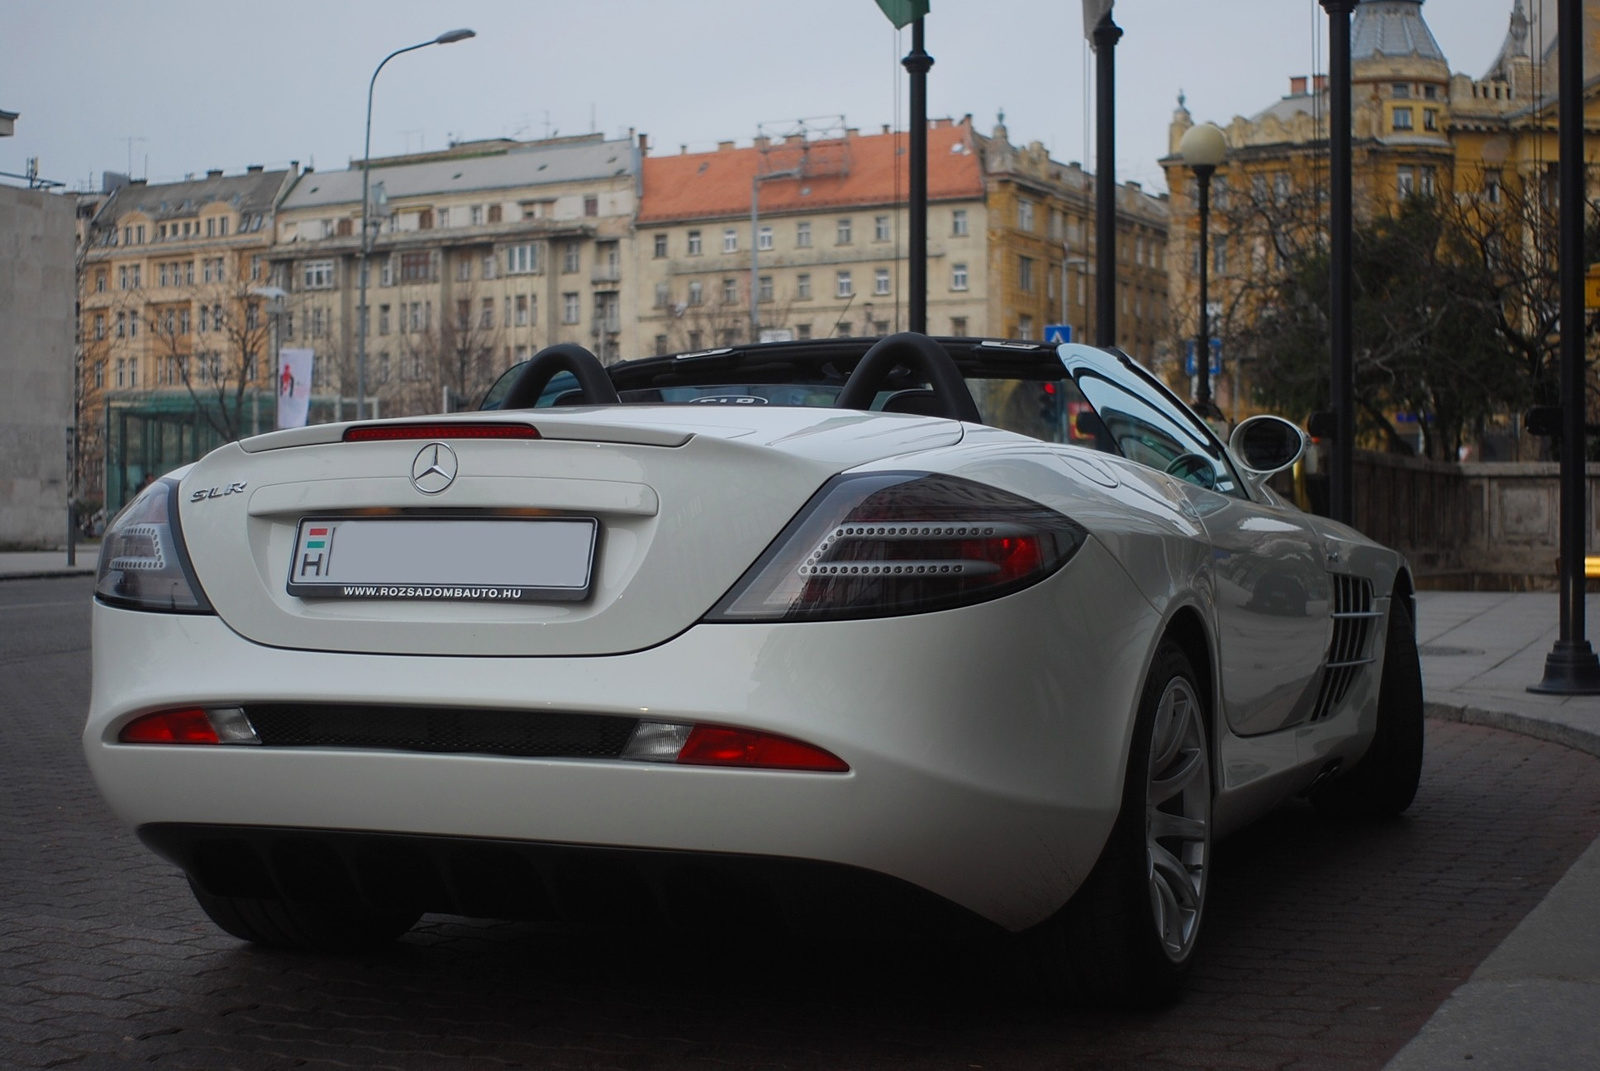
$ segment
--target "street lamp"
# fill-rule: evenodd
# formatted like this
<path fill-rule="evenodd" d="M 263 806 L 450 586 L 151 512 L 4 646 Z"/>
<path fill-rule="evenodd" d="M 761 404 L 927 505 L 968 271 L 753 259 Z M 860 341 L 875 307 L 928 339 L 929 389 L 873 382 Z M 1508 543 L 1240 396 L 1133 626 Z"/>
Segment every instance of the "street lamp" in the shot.
<path fill-rule="evenodd" d="M 1212 176 L 1226 154 L 1226 143 L 1223 131 L 1212 123 L 1192 126 L 1181 139 L 1178 154 L 1196 176 L 1198 193 L 1199 259 L 1199 314 L 1195 361 L 1197 372 L 1196 406 L 1203 418 L 1213 416 L 1210 375 L 1210 334 L 1208 316 L 1208 259 L 1209 188 Z"/>
<path fill-rule="evenodd" d="M 448 44 L 475 37 L 475 33 L 472 29 L 462 28 L 445 32 L 433 39 L 390 52 L 378 65 L 369 81 L 362 169 L 362 214 L 358 273 L 359 277 L 356 418 L 360 420 L 365 418 L 365 370 L 366 364 L 368 259 L 372 243 L 369 219 L 369 184 L 370 138 L 373 91 L 378 74 L 389 61 L 398 55 L 433 45 Z"/>

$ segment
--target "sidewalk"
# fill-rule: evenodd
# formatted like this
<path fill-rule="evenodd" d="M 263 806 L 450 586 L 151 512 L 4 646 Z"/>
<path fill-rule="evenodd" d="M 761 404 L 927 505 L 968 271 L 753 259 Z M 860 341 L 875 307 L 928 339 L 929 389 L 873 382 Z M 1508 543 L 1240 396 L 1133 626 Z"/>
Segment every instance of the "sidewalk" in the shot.
<path fill-rule="evenodd" d="M 1433 1015 L 1420 1033 L 1387 1066 L 1386 1071 L 1431 1071 L 1472 1067 L 1474 1071 L 1594 1069 L 1600 1061 L 1600 910 L 1600 843 L 1594 843 L 1546 897 Z M 1554 594 L 1461 593 L 1424 592 L 1417 595 L 1417 626 L 1429 716 L 1491 726 L 1554 741 L 1600 756 L 1600 696 L 1562 698 L 1528 693 L 1526 687 L 1542 679 L 1544 662 L 1558 636 L 1558 597 Z M 1586 637 L 1600 651 L 1600 596 L 1586 598 Z"/>
<path fill-rule="evenodd" d="M 0 552 L 0 581 L 15 579 L 56 577 L 86 574 L 92 575 L 96 571 L 100 544 L 78 544 L 74 555 L 75 563 L 69 567 L 68 563 L 65 549 L 39 552 Z"/>

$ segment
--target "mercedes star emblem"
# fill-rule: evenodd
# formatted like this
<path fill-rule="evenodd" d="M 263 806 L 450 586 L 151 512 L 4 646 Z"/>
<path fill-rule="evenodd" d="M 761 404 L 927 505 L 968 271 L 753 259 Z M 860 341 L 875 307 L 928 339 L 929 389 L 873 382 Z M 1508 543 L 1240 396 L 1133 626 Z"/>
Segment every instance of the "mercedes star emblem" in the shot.
<path fill-rule="evenodd" d="M 435 442 L 424 446 L 416 456 L 411 467 L 411 479 L 414 486 L 419 492 L 429 495 L 439 494 L 449 487 L 457 476 L 458 464 L 456 456 L 450 446 Z"/>

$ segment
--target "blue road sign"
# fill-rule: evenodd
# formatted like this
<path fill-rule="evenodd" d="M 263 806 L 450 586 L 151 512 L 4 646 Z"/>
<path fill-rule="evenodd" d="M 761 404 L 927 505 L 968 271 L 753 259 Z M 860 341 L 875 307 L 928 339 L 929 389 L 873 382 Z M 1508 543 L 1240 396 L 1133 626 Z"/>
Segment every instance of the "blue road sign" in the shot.
<path fill-rule="evenodd" d="M 1210 374 L 1214 376 L 1222 373 L 1222 341 L 1213 337 L 1210 341 Z M 1195 355 L 1196 342 L 1191 339 L 1186 342 L 1184 365 L 1184 373 L 1191 376 L 1197 375 Z"/>
<path fill-rule="evenodd" d="M 1057 345 L 1072 343 L 1072 328 L 1070 324 L 1046 324 L 1044 331 L 1044 340 L 1048 343 Z"/>

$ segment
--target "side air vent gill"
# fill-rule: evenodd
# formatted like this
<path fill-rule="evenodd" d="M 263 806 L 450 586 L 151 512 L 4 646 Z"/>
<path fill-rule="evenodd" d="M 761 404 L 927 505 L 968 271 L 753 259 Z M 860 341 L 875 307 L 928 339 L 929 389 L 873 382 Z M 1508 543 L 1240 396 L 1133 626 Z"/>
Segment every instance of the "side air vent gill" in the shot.
<path fill-rule="evenodd" d="M 1364 578 L 1335 574 L 1331 578 L 1333 582 L 1333 630 L 1324 673 L 1312 719 L 1319 720 L 1330 715 L 1344 698 L 1362 668 L 1375 661 L 1369 652 L 1374 622 L 1380 615 L 1373 608 L 1373 591 L 1371 583 Z"/>

